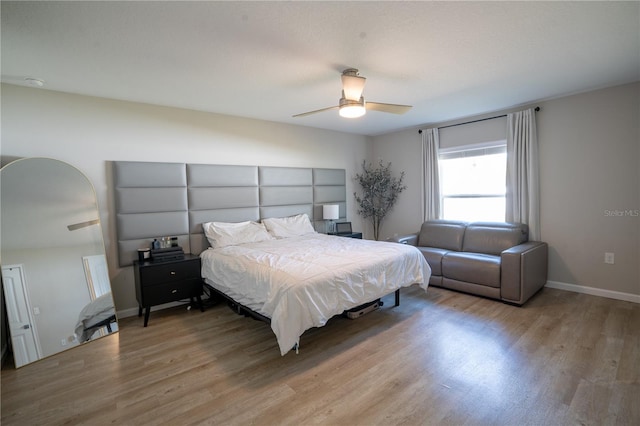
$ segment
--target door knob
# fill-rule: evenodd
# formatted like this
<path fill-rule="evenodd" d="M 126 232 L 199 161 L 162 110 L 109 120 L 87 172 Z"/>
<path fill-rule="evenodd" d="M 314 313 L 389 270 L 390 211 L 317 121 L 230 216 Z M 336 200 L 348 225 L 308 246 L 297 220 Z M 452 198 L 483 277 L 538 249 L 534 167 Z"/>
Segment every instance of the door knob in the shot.
<path fill-rule="evenodd" d="M 28 324 L 25 325 L 21 328 L 25 329 L 29 329 L 30 327 L 30 325 Z"/>

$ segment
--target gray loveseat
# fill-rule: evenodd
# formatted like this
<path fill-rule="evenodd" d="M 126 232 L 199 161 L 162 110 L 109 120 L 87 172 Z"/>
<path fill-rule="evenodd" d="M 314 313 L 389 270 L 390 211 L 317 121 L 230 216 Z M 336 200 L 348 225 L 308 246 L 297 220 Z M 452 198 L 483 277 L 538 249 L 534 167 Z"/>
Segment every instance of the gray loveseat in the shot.
<path fill-rule="evenodd" d="M 516 223 L 466 222 L 435 220 L 424 222 L 419 233 L 392 238 L 397 242 L 416 246 L 423 254 L 432 270 L 431 285 L 447 288 L 501 300 L 505 302 L 520 305 L 524 303 L 547 283 L 548 246 L 545 242 L 528 241 L 528 225 Z"/>

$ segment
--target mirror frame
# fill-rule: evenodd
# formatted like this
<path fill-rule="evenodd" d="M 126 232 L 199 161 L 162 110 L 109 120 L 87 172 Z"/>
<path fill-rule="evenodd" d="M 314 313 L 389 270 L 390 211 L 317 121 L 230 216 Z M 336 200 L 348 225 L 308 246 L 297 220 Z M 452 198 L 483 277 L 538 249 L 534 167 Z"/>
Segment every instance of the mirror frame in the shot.
<path fill-rule="evenodd" d="M 90 180 L 81 170 L 64 161 L 43 157 L 28 157 L 11 160 L 0 169 L 0 230 L 0 263 L 2 267 L 2 288 L 3 298 L 2 331 L 8 333 L 6 344 L 11 346 L 16 368 L 117 332 L 118 326 L 108 270 L 104 240 L 95 188 Z M 21 187 L 14 185 L 15 181 L 24 182 L 24 195 Z M 62 306 L 61 302 L 74 302 L 69 306 Z M 18 236 L 20 244 L 12 244 Z"/>

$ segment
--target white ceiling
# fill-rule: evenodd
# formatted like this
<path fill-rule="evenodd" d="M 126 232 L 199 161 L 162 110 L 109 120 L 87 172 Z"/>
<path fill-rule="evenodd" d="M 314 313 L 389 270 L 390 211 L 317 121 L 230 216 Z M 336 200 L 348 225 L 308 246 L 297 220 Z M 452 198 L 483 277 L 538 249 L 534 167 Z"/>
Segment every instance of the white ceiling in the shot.
<path fill-rule="evenodd" d="M 493 111 L 545 99 L 640 80 L 640 2 L 158 2 L 1 2 L 2 82 L 23 85 L 25 76 L 45 80 L 45 89 L 226 114 L 367 135 L 371 135 Z M 334 110 L 295 119 L 291 115 L 338 104 L 341 89 L 340 72 L 352 66 L 368 79 L 364 94 L 368 101 L 414 105 L 412 110 L 403 116 L 372 111 L 360 119 L 344 119 Z"/>

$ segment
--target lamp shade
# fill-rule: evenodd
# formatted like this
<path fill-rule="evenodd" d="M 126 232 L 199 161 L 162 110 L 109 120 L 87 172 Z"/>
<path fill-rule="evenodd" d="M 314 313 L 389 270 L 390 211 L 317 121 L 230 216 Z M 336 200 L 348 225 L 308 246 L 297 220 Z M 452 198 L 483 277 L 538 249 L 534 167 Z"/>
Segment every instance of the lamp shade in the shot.
<path fill-rule="evenodd" d="M 357 75 L 357 70 L 353 69 L 351 70 L 346 70 L 341 77 L 343 87 L 344 97 L 349 100 L 357 101 L 361 98 L 365 84 L 367 78 Z"/>
<path fill-rule="evenodd" d="M 323 219 L 328 220 L 334 220 L 339 218 L 339 205 L 333 204 L 329 204 L 327 205 L 323 205 Z"/>

